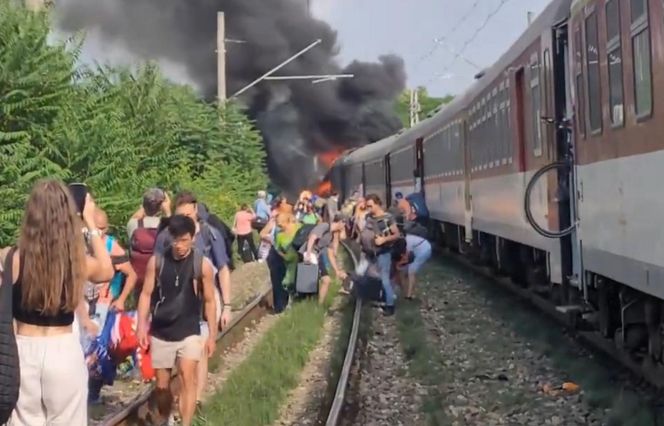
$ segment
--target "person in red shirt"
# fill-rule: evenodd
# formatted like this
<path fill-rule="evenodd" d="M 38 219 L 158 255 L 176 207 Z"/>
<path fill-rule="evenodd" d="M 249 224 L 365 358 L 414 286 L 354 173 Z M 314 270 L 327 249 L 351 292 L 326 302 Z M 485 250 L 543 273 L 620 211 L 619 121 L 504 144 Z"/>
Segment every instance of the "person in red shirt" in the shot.
<path fill-rule="evenodd" d="M 256 216 L 252 208 L 246 204 L 242 204 L 240 211 L 236 212 L 233 228 L 233 232 L 237 237 L 238 251 L 241 252 L 246 240 L 250 248 L 254 259 L 258 260 L 258 252 L 253 237 L 253 232 L 252 223 L 256 217 Z"/>

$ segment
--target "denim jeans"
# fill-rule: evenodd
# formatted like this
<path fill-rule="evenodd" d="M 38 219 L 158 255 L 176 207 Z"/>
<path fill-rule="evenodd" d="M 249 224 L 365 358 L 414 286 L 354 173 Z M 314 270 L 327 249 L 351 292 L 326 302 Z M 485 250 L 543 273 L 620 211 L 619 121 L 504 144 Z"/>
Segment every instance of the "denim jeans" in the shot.
<path fill-rule="evenodd" d="M 286 267 L 283 260 L 279 255 L 274 248 L 271 248 L 266 260 L 270 273 L 273 292 L 274 310 L 278 313 L 284 310 L 288 304 L 288 293 L 284 288 L 282 282 L 286 272 Z"/>
<path fill-rule="evenodd" d="M 391 256 L 391 252 L 380 254 L 377 258 L 378 268 L 379 266 L 381 280 L 386 302 L 386 306 L 393 306 L 395 302 L 396 297 L 392 286 L 391 277 L 391 265 L 392 261 Z"/>

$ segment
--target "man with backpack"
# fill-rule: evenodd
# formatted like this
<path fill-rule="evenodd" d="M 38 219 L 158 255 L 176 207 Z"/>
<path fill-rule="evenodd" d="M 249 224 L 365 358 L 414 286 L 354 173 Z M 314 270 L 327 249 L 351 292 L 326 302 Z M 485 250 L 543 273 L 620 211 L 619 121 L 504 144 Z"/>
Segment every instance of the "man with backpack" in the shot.
<path fill-rule="evenodd" d="M 197 377 L 197 367 L 203 355 L 206 359 L 212 355 L 216 346 L 216 307 L 214 285 L 214 268 L 209 260 L 197 249 L 194 241 L 197 226 L 191 218 L 183 215 L 176 215 L 169 219 L 168 232 L 171 238 L 170 248 L 162 253 L 155 254 L 148 262 L 144 284 L 139 300 L 138 315 L 138 336 L 140 345 L 144 348 L 151 347 L 152 362 L 156 375 L 156 392 L 170 398 L 171 371 L 176 362 L 181 380 L 181 389 L 179 395 L 179 408 L 183 425 L 188 426 L 192 424 L 196 407 Z M 204 311 L 209 332 L 206 339 L 201 333 L 201 298 L 204 302 Z M 151 313 L 151 324 L 148 326 L 148 318 Z M 148 328 L 152 337 L 148 341 Z"/>
<path fill-rule="evenodd" d="M 217 306 L 217 317 L 212 319 L 206 318 L 201 318 L 201 332 L 203 337 L 212 331 L 207 328 L 208 323 L 216 324 L 214 328 L 225 328 L 231 319 L 231 287 L 229 263 L 224 239 L 219 231 L 201 218 L 201 213 L 206 210 L 202 209 L 194 194 L 188 191 L 182 191 L 175 196 L 175 214 L 186 216 L 194 222 L 195 228 L 193 242 L 198 251 L 211 262 L 215 272 L 215 298 Z M 208 370 L 207 358 L 203 357 L 197 367 L 197 398 L 199 401 L 203 393 Z M 163 254 L 170 249 L 173 239 L 167 229 L 159 233 L 155 247 L 155 254 Z"/>
<path fill-rule="evenodd" d="M 166 192 L 158 188 L 151 188 L 144 193 L 142 207 L 132 216 L 127 225 L 127 232 L 130 243 L 130 263 L 137 275 L 136 288 L 136 294 L 140 294 L 140 290 L 143 284 L 147 263 L 153 254 L 158 231 L 163 218 L 168 218 L 171 214 L 171 202 Z"/>
<path fill-rule="evenodd" d="M 394 314 L 396 297 L 392 285 L 391 277 L 392 263 L 392 247 L 395 242 L 401 238 L 401 234 L 393 217 L 383 209 L 382 201 L 378 195 L 371 194 L 366 197 L 366 207 L 369 212 L 366 225 L 366 230 L 372 234 L 372 241 L 364 242 L 364 246 L 372 245 L 378 267 L 380 271 L 381 280 L 385 297 L 385 302 L 384 315 L 389 316 Z"/>

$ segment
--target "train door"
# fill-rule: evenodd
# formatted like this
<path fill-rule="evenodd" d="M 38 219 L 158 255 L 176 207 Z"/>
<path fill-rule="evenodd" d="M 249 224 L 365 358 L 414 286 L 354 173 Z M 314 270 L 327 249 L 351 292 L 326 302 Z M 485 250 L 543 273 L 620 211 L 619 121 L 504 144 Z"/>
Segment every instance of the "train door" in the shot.
<path fill-rule="evenodd" d="M 473 214 L 472 205 L 471 182 L 471 151 L 470 147 L 471 143 L 467 126 L 468 121 L 462 121 L 462 137 L 464 160 L 463 158 L 464 168 L 464 200 L 465 204 L 464 215 L 465 241 L 468 242 L 472 241 L 472 220 Z M 460 240 L 459 243 L 459 249 L 462 250 L 462 245 Z"/>
<path fill-rule="evenodd" d="M 560 197 L 558 206 L 559 226 L 561 230 L 568 229 L 572 231 L 561 238 L 561 263 L 563 274 L 563 282 L 576 287 L 583 286 L 583 269 L 578 231 L 575 226 L 577 222 L 577 195 L 576 166 L 574 160 L 574 152 L 572 133 L 572 114 L 573 110 L 571 93 L 567 92 L 572 88 L 570 76 L 571 65 L 569 61 L 569 30 L 567 21 L 554 28 L 554 38 L 555 42 L 554 55 L 554 87 L 556 103 L 555 108 L 555 113 L 557 125 L 556 150 L 556 161 L 569 163 L 568 173 L 558 173 L 558 186 L 561 192 L 565 191 L 565 196 Z"/>
<path fill-rule="evenodd" d="M 424 181 L 425 174 L 424 167 L 423 142 L 424 142 L 423 138 L 417 138 L 415 146 L 415 161 L 414 180 L 415 178 L 414 187 L 416 192 L 420 192 L 424 195 L 425 188 Z"/>
<path fill-rule="evenodd" d="M 365 191 L 366 191 L 366 167 L 365 162 L 361 163 L 361 184 L 359 190 L 359 195 L 360 193 L 363 198 L 367 195 Z"/>
<path fill-rule="evenodd" d="M 390 154 L 388 153 L 384 158 L 384 171 L 385 193 L 385 205 L 389 207 L 392 203 L 391 169 Z"/>
<path fill-rule="evenodd" d="M 517 142 L 518 146 L 516 151 L 518 156 L 517 162 L 518 172 L 523 173 L 526 171 L 526 150 L 525 117 L 525 83 L 525 69 L 522 67 L 517 70 L 515 74 L 516 114 L 516 128 Z"/>

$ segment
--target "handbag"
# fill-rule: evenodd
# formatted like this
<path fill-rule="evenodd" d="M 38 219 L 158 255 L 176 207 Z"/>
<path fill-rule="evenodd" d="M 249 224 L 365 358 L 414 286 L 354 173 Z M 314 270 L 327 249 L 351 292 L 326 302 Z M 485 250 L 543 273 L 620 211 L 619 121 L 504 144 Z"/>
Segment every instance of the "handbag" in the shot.
<path fill-rule="evenodd" d="M 2 281 L 0 285 L 0 424 L 4 424 L 9 420 L 18 400 L 20 384 L 20 363 L 15 335 L 13 325 L 12 291 L 13 283 L 13 276 L 12 269 L 14 254 L 16 249 L 12 248 L 7 255 L 5 260 Z"/>

